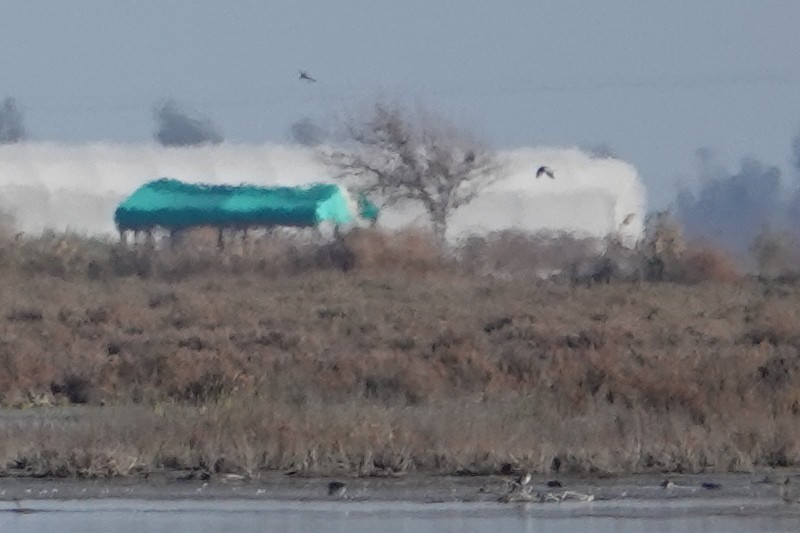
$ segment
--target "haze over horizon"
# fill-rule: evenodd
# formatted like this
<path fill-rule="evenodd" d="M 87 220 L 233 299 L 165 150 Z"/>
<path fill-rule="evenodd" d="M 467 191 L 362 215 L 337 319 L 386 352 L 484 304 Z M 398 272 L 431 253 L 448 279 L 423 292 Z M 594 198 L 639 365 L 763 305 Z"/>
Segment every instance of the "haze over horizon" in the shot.
<path fill-rule="evenodd" d="M 603 146 L 635 165 L 647 187 L 651 210 L 673 204 L 682 185 L 698 190 L 709 178 L 697 164 L 696 151 L 704 147 L 717 154 L 718 165 L 734 176 L 743 157 L 777 168 L 784 186 L 795 186 L 798 176 L 793 164 L 792 141 L 800 125 L 797 91 L 800 86 L 800 46 L 795 33 L 800 24 L 800 3 L 788 1 L 709 0 L 702 3 L 622 0 L 559 2 L 440 0 L 436 2 L 300 1 L 282 7 L 256 0 L 225 3 L 204 0 L 113 4 L 99 0 L 10 2 L 0 23 L 0 98 L 13 95 L 21 106 L 29 139 L 80 143 L 89 141 L 152 142 L 154 132 L 153 105 L 172 97 L 216 124 L 228 142 L 285 142 L 292 125 L 306 117 L 325 125 L 336 113 L 382 94 L 428 105 L 461 120 L 495 146 Z M 308 84 L 297 79 L 300 70 L 306 70 L 319 81 Z"/>

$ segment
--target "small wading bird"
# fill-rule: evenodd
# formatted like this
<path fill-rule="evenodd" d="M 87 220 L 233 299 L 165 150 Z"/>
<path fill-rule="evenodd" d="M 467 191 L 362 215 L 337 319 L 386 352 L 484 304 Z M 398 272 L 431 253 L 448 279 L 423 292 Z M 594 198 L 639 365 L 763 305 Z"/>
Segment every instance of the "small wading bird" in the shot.
<path fill-rule="evenodd" d="M 310 82 L 315 82 L 318 81 L 314 78 L 308 75 L 306 71 L 300 71 L 299 76 L 299 80 L 304 80 Z"/>
<path fill-rule="evenodd" d="M 798 503 L 800 500 L 798 493 L 797 488 L 792 485 L 789 477 L 786 477 L 782 483 L 780 483 L 780 496 L 783 501 L 787 503 Z"/>
<path fill-rule="evenodd" d="M 536 173 L 536 177 L 537 179 L 541 177 L 543 175 L 547 175 L 550 179 L 554 179 L 554 172 L 549 167 L 545 166 L 540 166 Z"/>

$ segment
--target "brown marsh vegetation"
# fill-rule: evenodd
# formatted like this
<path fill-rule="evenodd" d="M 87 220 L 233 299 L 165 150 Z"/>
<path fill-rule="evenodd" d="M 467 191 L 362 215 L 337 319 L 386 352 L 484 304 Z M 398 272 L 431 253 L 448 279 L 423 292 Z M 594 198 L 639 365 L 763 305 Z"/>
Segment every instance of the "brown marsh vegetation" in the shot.
<path fill-rule="evenodd" d="M 444 254 L 427 235 L 412 232 L 387 234 L 372 230 L 356 232 L 335 243 L 320 245 L 273 235 L 215 250 L 216 239 L 195 235 L 176 246 L 123 248 L 115 244 L 60 234 L 0 238 L 0 475 L 125 476 L 174 468 L 211 474 L 231 472 L 253 476 L 267 470 L 388 476 L 413 470 L 437 473 L 496 473 L 519 467 L 541 472 L 599 473 L 732 471 L 800 464 L 800 287 L 789 278 L 774 280 L 742 275 L 730 258 L 709 248 L 679 246 L 651 237 L 641 249 L 627 252 L 611 243 L 604 254 L 592 242 L 511 234 L 468 242 L 454 254 Z"/>

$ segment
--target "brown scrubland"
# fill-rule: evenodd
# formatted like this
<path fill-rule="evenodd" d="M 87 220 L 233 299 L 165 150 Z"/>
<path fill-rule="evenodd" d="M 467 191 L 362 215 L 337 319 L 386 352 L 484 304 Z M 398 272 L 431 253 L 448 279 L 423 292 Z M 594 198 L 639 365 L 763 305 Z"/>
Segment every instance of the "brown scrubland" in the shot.
<path fill-rule="evenodd" d="M 360 230 L 328 243 L 274 233 L 216 247 L 216 237 L 197 232 L 176 242 L 132 246 L 64 234 L 0 237 L 0 476 L 132 476 L 179 468 L 205 475 L 278 471 L 306 474 L 396 475 L 408 472 L 487 474 L 526 468 L 533 471 L 600 475 L 640 472 L 742 471 L 800 464 L 800 286 L 789 271 L 768 277 L 746 273 L 725 254 L 707 246 L 677 244 L 656 231 L 636 250 L 561 236 L 537 236 L 509 233 L 469 241 L 446 253 L 425 233 Z"/>

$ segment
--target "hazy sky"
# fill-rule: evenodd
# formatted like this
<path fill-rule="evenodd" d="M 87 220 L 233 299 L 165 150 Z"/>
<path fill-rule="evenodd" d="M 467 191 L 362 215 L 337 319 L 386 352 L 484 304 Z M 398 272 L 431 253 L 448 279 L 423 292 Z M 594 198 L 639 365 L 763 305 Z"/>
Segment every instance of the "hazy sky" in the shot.
<path fill-rule="evenodd" d="M 0 96 L 15 96 L 23 107 L 28 130 L 34 139 L 150 141 L 153 133 L 152 105 L 161 98 L 174 97 L 214 120 L 229 141 L 259 142 L 285 139 L 291 123 L 304 117 L 325 120 L 344 106 L 355 106 L 379 94 L 412 99 L 455 115 L 496 146 L 606 144 L 637 166 L 649 189 L 653 206 L 660 207 L 672 200 L 680 183 L 693 183 L 695 149 L 710 146 L 732 167 L 745 155 L 782 167 L 788 182 L 798 179 L 789 169 L 791 139 L 800 127 L 800 1 L 794 0 L 557 0 L 547 1 L 521 0 L 319 0 L 315 1 L 219 0 L 0 0 Z M 298 69 L 306 69 L 320 81 L 309 85 L 297 80 Z"/>

